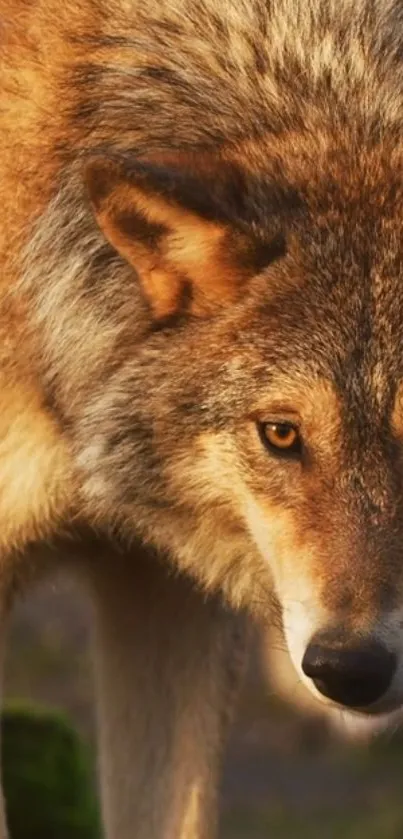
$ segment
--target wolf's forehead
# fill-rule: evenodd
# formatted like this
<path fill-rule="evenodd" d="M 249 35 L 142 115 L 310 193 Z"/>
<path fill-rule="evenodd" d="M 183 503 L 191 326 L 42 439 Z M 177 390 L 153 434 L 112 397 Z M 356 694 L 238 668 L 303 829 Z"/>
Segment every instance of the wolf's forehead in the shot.
<path fill-rule="evenodd" d="M 344 382 L 348 381 L 354 389 L 372 393 L 377 402 L 381 402 L 403 377 L 403 250 L 402 225 L 403 215 L 386 214 L 374 221 L 371 212 L 362 216 L 359 224 L 346 207 L 337 220 L 340 224 L 328 222 L 327 235 L 321 236 L 320 243 L 313 241 L 313 254 L 308 252 L 306 276 L 302 273 L 300 288 L 290 293 L 289 310 L 293 310 L 293 295 L 302 327 L 301 346 L 307 345 L 311 354 L 317 354 Z M 308 332 L 314 337 L 311 343 Z"/>
<path fill-rule="evenodd" d="M 300 401 L 315 410 L 319 403 L 325 412 L 330 411 L 333 417 L 344 412 L 357 419 L 370 416 L 372 421 L 389 421 L 392 411 L 403 410 L 403 305 L 403 301 L 387 302 L 381 294 L 376 300 L 363 288 L 355 294 L 346 285 L 332 301 L 328 297 L 323 306 L 307 293 L 304 301 L 304 287 L 298 291 L 299 300 L 294 309 L 292 299 L 287 300 L 282 306 L 271 308 L 266 319 L 264 310 L 254 335 L 249 333 L 248 347 L 253 347 L 258 357 L 256 368 L 263 373 L 255 380 L 261 382 L 265 390 L 265 381 L 273 383 L 273 391 L 290 403 Z"/>
<path fill-rule="evenodd" d="M 348 424 L 390 427 L 393 422 L 391 418 L 401 416 L 400 422 L 403 432 L 403 353 L 399 357 L 397 341 L 394 346 L 387 345 L 387 335 L 384 342 L 377 335 L 365 337 L 358 335 L 356 345 L 348 348 L 343 348 L 341 341 L 337 346 L 337 337 L 331 347 L 331 336 L 327 352 L 317 361 L 313 354 L 308 364 L 311 374 L 307 372 L 307 381 L 313 382 L 318 372 L 329 384 L 329 390 L 337 394 L 340 414 L 348 420 Z"/>

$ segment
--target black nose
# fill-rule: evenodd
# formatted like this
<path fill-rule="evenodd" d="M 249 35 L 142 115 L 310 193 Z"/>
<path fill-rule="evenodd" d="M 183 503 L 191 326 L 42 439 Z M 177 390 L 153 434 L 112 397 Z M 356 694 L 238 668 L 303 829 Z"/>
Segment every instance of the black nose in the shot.
<path fill-rule="evenodd" d="M 313 638 L 305 653 L 302 664 L 303 671 L 314 683 L 316 687 L 323 695 L 344 706 L 357 708 L 371 705 L 380 699 L 387 691 L 392 681 L 396 668 L 397 662 L 395 654 L 390 652 L 380 642 L 368 641 L 352 646 L 327 646 L 324 635 L 322 638 Z"/>

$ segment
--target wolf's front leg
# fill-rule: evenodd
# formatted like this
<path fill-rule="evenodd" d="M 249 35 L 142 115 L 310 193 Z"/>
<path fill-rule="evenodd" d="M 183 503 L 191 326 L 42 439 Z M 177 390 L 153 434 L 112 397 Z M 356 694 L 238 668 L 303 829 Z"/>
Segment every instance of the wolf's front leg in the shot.
<path fill-rule="evenodd" d="M 244 645 L 244 621 L 226 610 L 219 599 L 208 599 L 194 589 L 188 581 L 173 574 L 150 557 L 133 556 L 126 559 L 113 557 L 94 573 L 96 617 L 96 665 L 100 731 L 100 761 L 103 810 L 107 839 L 214 839 L 216 827 L 216 795 L 223 743 L 242 664 Z"/>

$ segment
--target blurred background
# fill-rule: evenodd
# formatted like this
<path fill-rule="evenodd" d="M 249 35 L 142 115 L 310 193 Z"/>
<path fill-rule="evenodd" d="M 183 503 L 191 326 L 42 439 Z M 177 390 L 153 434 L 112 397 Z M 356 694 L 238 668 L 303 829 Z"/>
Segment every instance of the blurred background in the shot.
<path fill-rule="evenodd" d="M 256 632 L 250 664 L 227 754 L 221 794 L 221 839 L 341 839 L 403 839 L 403 737 L 397 727 L 373 740 L 352 744 L 345 735 L 337 715 L 327 716 L 299 682 L 275 631 Z M 4 776 L 11 828 L 11 839 L 101 839 L 95 788 L 95 737 L 91 663 L 88 646 L 89 618 L 86 604 L 72 581 L 59 576 L 40 584 L 18 603 L 10 628 L 6 659 L 6 711 L 3 715 L 3 745 Z"/>

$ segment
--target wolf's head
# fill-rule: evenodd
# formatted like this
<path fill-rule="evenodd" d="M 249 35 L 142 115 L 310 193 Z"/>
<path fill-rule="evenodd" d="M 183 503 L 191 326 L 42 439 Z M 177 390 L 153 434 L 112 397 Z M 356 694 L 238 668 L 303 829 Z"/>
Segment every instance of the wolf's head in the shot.
<path fill-rule="evenodd" d="M 312 690 L 336 703 L 371 715 L 390 711 L 403 703 L 403 256 L 401 241 L 403 155 L 399 148 L 376 144 L 365 149 L 318 135 L 295 138 L 285 155 L 281 140 L 235 149 L 218 157 L 185 154 L 138 160 L 97 157 L 86 166 L 86 199 L 68 185 L 42 220 L 30 247 L 25 289 L 32 295 L 32 318 L 42 346 L 43 382 L 73 452 L 80 483 L 81 503 L 92 520 L 119 526 L 164 551 L 208 588 L 221 587 L 233 603 L 265 610 L 272 585 L 280 604 L 286 639 L 297 670 Z"/>

